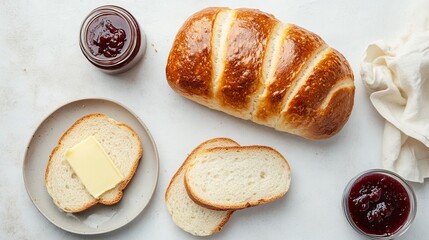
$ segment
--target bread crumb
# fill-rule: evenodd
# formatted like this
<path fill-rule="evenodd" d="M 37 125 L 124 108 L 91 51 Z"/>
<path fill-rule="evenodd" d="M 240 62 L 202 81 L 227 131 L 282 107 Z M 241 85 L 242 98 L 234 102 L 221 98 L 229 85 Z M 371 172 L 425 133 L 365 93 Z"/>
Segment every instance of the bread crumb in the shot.
<path fill-rule="evenodd" d="M 154 49 L 155 53 L 159 52 L 158 51 L 155 47 L 153 43 L 151 45 Z"/>

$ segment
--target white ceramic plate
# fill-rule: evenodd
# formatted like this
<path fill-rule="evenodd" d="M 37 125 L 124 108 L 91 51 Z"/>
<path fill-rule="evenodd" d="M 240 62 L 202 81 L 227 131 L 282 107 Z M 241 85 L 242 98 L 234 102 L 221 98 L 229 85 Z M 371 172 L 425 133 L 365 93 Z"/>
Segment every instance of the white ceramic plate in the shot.
<path fill-rule="evenodd" d="M 105 99 L 83 99 L 66 104 L 53 112 L 39 125 L 28 145 L 23 164 L 23 173 L 25 185 L 29 196 L 35 205 L 44 216 L 55 225 L 67 231 L 80 234 L 96 234 L 109 232 L 119 228 L 130 222 L 138 216 L 148 204 L 154 192 L 157 183 L 159 162 L 156 146 L 146 126 L 137 116 L 121 104 Z M 133 178 L 125 190 L 122 200 L 117 204 L 110 206 L 106 206 L 99 204 L 81 213 L 72 214 L 63 212 L 54 204 L 45 187 L 44 180 L 46 166 L 51 152 L 64 132 L 79 118 L 90 113 L 103 113 L 116 120 L 125 123 L 133 128 L 139 136 L 143 145 L 143 155 L 138 168 Z"/>

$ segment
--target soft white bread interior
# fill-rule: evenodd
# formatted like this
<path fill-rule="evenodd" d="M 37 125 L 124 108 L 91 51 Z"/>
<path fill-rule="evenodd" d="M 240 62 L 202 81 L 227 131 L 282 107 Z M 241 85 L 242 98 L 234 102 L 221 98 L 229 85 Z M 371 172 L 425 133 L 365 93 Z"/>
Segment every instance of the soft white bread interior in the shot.
<path fill-rule="evenodd" d="M 143 151 L 141 142 L 136 132 L 127 125 L 116 121 L 103 114 L 89 114 L 77 120 L 62 136 L 50 155 L 45 174 L 45 182 L 47 190 L 56 205 L 61 209 L 67 212 L 79 212 L 85 210 L 98 203 L 109 205 L 119 202 L 123 196 L 123 191 L 133 176 L 139 164 Z M 68 163 L 64 155 L 65 151 L 90 136 L 94 136 L 104 149 L 118 169 L 124 177 L 124 181 L 112 189 L 101 195 L 99 199 L 93 198 L 80 181 Z"/>
<path fill-rule="evenodd" d="M 270 147 L 260 146 L 244 146 L 242 147 L 219 147 L 200 151 L 194 161 L 190 164 L 185 173 L 184 179 L 186 189 L 190 198 L 200 205 L 208 208 L 220 210 L 235 210 L 249 207 L 273 201 L 283 196 L 288 191 L 291 180 L 290 167 L 286 159 L 278 152 Z"/>
<path fill-rule="evenodd" d="M 185 231 L 198 236 L 207 236 L 220 231 L 224 225 L 229 219 L 233 211 L 218 211 L 205 208 L 198 205 L 189 198 L 184 185 L 184 174 L 190 163 L 193 162 L 197 155 L 202 151 L 212 148 L 217 147 L 238 146 L 238 144 L 231 139 L 223 138 L 216 138 L 207 141 L 201 144 L 196 148 L 192 152 L 186 159 L 171 180 L 169 185 L 165 194 L 165 200 L 167 208 L 173 219 L 174 223 Z"/>
<path fill-rule="evenodd" d="M 190 16 L 178 32 L 170 52 L 166 68 L 166 77 L 171 88 L 183 96 L 213 109 L 225 112 L 231 115 L 311 139 L 321 139 L 331 137 L 341 130 L 351 114 L 354 102 L 354 76 L 349 64 L 342 54 L 330 47 L 317 34 L 292 24 L 283 24 L 271 15 L 255 9 L 232 9 L 215 7 L 202 10 Z"/>

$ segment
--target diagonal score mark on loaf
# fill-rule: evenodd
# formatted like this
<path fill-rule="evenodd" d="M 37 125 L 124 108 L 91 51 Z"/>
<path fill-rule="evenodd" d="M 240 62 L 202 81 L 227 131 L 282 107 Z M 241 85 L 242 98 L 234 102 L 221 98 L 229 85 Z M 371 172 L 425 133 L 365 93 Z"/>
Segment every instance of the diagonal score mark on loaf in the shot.
<path fill-rule="evenodd" d="M 214 22 L 211 40 L 211 58 L 213 65 L 212 84 L 213 82 L 212 89 L 213 95 L 217 92 L 220 87 L 220 83 L 225 67 L 226 50 L 227 40 L 228 34 L 236 17 L 236 10 L 226 9 L 218 13 Z M 216 102 L 215 106 L 219 106 L 219 102 L 217 98 L 212 99 Z M 219 107 L 216 109 L 221 110 Z"/>
<path fill-rule="evenodd" d="M 264 125 L 273 126 L 270 121 L 266 118 L 263 119 L 263 121 L 259 121 L 259 116 L 255 116 L 261 111 L 258 111 L 261 105 L 264 110 L 266 109 L 264 103 L 265 99 L 269 93 L 269 89 L 265 86 L 269 86 L 273 81 L 274 76 L 276 68 L 280 59 L 279 53 L 280 55 L 281 46 L 284 41 L 284 34 L 288 26 L 280 22 L 276 26 L 269 39 L 264 57 L 261 71 L 262 71 L 261 77 L 262 77 L 263 86 L 260 91 L 253 100 L 251 115 L 252 121 L 259 123 Z"/>
<path fill-rule="evenodd" d="M 235 10 L 229 10 L 234 12 L 234 17 L 224 17 L 222 13 L 218 14 L 215 24 L 216 29 L 213 34 L 216 39 L 212 43 L 212 55 L 215 60 L 214 68 L 214 97 L 218 103 L 216 108 L 229 114 L 246 120 L 251 119 L 251 115 L 254 105 L 254 100 L 263 91 L 264 85 L 262 74 L 262 66 L 266 48 L 275 26 L 278 24 L 278 21 L 270 15 L 253 9 L 239 9 Z M 225 45 L 222 44 L 221 39 L 225 39 Z"/>
<path fill-rule="evenodd" d="M 325 109 L 327 108 L 329 103 L 332 99 L 336 93 L 343 89 L 348 88 L 354 88 L 354 83 L 352 79 L 348 76 L 343 79 L 343 80 L 336 83 L 331 89 L 329 93 L 325 98 L 321 105 L 320 105 L 319 109 Z"/>
<path fill-rule="evenodd" d="M 337 51 L 331 48 L 328 48 L 317 54 L 318 55 L 302 75 L 301 81 L 292 91 L 278 120 L 276 128 L 287 129 L 292 133 L 298 133 L 304 136 L 310 136 L 315 139 L 329 136 L 339 131 L 349 116 L 353 100 L 354 89 L 353 78 L 353 74 L 344 57 Z"/>
<path fill-rule="evenodd" d="M 268 54 L 265 58 L 273 58 L 271 65 L 264 66 L 264 70 L 270 72 L 266 76 L 265 83 L 266 87 L 263 93 L 259 96 L 257 105 L 253 114 L 253 121 L 269 126 L 275 127 L 280 116 L 280 114 L 294 90 L 300 87 L 304 81 L 303 76 L 314 67 L 315 63 L 322 52 L 328 47 L 320 37 L 304 29 L 292 24 L 288 24 L 281 33 L 280 40 L 278 37 L 274 42 L 281 42 L 272 47 L 277 48 L 272 55 Z"/>
<path fill-rule="evenodd" d="M 305 87 L 309 75 L 313 72 L 314 68 L 318 65 L 321 60 L 324 59 L 326 55 L 331 49 L 328 45 L 324 44 L 320 47 L 316 51 L 306 63 L 300 70 L 301 70 L 292 83 L 285 96 L 285 100 L 281 109 L 280 114 L 277 115 L 276 124 L 275 123 L 276 129 L 279 125 L 279 121 L 281 121 L 282 114 L 289 109 L 291 100 L 295 98 L 298 92 L 303 87 Z"/>
<path fill-rule="evenodd" d="M 296 134 L 311 139 L 328 138 L 340 130 L 345 123 L 352 110 L 354 94 L 353 73 L 344 57 L 333 49 L 328 47 L 316 34 L 291 24 L 282 26 L 273 16 L 256 10 L 247 9 L 207 8 L 190 17 L 178 32 L 168 59 L 166 74 L 169 85 L 179 94 L 203 105 L 243 119 L 249 119 L 255 122 L 276 128 L 278 130 Z M 326 59 L 335 61 L 327 61 L 319 67 L 320 63 Z M 348 83 L 337 83 L 340 81 L 348 81 Z M 308 94 L 315 94 L 314 98 Z"/>

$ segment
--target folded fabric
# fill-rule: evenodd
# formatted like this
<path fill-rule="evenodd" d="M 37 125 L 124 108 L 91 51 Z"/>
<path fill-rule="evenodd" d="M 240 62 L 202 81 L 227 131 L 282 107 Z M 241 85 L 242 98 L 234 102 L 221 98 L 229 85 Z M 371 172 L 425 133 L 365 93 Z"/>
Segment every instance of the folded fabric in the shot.
<path fill-rule="evenodd" d="M 422 182 L 429 176 L 429 26 L 429 22 L 425 20 L 418 31 L 413 31 L 394 44 L 389 44 L 384 41 L 378 41 L 368 46 L 360 69 L 362 80 L 370 94 L 370 100 L 376 109 L 386 121 L 385 122 L 383 141 L 383 167 L 399 174 L 406 179 L 411 181 Z"/>

